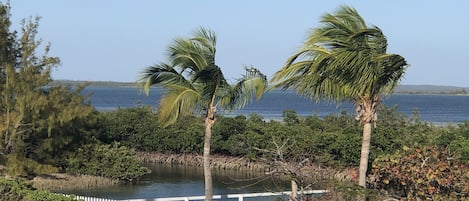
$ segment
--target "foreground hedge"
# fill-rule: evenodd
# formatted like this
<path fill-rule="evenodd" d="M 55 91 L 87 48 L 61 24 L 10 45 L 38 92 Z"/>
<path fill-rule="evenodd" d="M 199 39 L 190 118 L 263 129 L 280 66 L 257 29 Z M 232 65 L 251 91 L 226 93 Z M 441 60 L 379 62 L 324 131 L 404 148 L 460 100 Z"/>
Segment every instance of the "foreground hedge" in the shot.
<path fill-rule="evenodd" d="M 469 196 L 469 161 L 462 162 L 461 160 L 454 158 L 448 149 L 427 146 L 422 148 L 414 147 L 412 148 L 406 147 L 400 152 L 390 155 L 380 156 L 373 162 L 372 174 L 376 187 L 380 189 L 386 189 L 399 197 L 405 197 L 409 200 L 436 200 L 433 198 L 442 196 L 448 199 L 457 200 L 467 199 Z"/>
<path fill-rule="evenodd" d="M 73 197 L 68 197 L 46 191 L 39 190 L 35 190 L 32 185 L 22 180 L 11 180 L 3 178 L 0 178 L 0 200 L 5 201 L 73 201 L 77 200 Z"/>

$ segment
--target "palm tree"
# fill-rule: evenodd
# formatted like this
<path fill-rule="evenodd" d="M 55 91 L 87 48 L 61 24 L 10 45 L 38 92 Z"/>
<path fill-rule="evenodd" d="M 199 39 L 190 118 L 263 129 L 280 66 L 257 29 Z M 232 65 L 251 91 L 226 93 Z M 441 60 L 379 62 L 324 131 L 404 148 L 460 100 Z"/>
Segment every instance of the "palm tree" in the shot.
<path fill-rule="evenodd" d="M 372 125 L 377 119 L 377 107 L 384 95 L 390 95 L 404 73 L 407 65 L 405 59 L 399 55 L 386 53 L 387 41 L 382 31 L 376 26 L 368 27 L 365 22 L 356 10 L 350 7 L 342 6 L 335 13 L 322 15 L 321 26 L 312 30 L 303 46 L 287 60 L 286 64 L 282 69 L 275 73 L 272 79 L 273 87 L 280 87 L 284 89 L 294 89 L 301 95 L 317 100 L 326 99 L 338 102 L 350 100 L 355 104 L 357 114 L 356 118 L 364 127 L 363 132 L 359 174 L 359 185 L 366 187 L 366 175 L 368 163 Z"/>
<path fill-rule="evenodd" d="M 165 88 L 165 92 L 159 101 L 159 105 L 157 110 L 158 122 L 163 126 L 168 126 L 176 122 L 180 116 L 195 114 L 203 114 L 205 118 L 205 134 L 204 141 L 203 160 L 205 183 L 205 200 L 212 200 L 212 181 L 210 167 L 210 149 L 211 131 L 216 119 L 216 110 L 219 108 L 227 110 L 238 109 L 245 106 L 254 96 L 258 99 L 262 96 L 267 86 L 267 79 L 260 71 L 252 67 L 246 67 L 246 73 L 233 85 L 228 83 L 219 67 L 215 64 L 216 42 L 216 37 L 214 32 L 200 27 L 194 34 L 193 38 L 179 38 L 175 39 L 168 49 L 169 57 L 169 63 L 163 63 L 148 67 L 142 72 L 141 82 L 144 89 L 148 95 L 151 86 L 157 86 Z"/>

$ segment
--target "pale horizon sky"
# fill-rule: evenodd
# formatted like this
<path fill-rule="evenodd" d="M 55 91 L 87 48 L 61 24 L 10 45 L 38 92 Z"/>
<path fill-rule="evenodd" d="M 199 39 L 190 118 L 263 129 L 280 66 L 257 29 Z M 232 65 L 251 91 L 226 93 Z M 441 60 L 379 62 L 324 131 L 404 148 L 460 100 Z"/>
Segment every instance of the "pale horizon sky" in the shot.
<path fill-rule="evenodd" d="M 213 30 L 217 36 L 217 49 L 216 62 L 222 69 L 227 79 L 234 80 L 243 74 L 243 65 L 255 66 L 270 78 L 303 43 L 309 30 L 318 26 L 322 14 L 334 12 L 341 4 L 355 8 L 369 25 L 376 25 L 382 29 L 388 40 L 388 52 L 402 55 L 410 65 L 400 84 L 424 84 L 469 87 L 469 65 L 467 61 L 469 50 L 469 1 L 407 1 L 403 0 L 389 1 L 319 1 L 303 0 L 281 1 L 264 0 L 252 1 L 247 0 L 227 1 L 205 0 L 166 0 L 112 0 L 50 0 L 44 1 L 10 0 L 13 28 L 18 31 L 20 20 L 31 16 L 40 16 L 38 39 L 42 39 L 45 45 L 49 41 L 52 45 L 50 55 L 61 58 L 61 66 L 53 72 L 53 79 L 134 82 L 139 78 L 139 74 L 145 67 L 162 62 L 166 62 L 166 49 L 175 37 L 189 37 L 193 31 L 202 26 Z"/>

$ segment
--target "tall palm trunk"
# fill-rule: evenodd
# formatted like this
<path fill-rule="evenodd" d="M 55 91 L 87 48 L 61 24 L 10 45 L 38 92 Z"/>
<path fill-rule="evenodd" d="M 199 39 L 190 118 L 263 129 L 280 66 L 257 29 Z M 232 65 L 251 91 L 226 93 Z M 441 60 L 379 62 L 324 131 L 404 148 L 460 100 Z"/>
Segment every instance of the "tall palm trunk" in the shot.
<path fill-rule="evenodd" d="M 369 153 L 370 149 L 371 134 L 372 122 L 368 122 L 364 124 L 362 140 L 361 155 L 360 159 L 359 174 L 359 185 L 365 188 L 366 188 L 366 174 L 368 166 Z"/>
<path fill-rule="evenodd" d="M 377 116 L 376 109 L 379 103 L 379 97 L 375 97 L 370 99 L 360 100 L 356 102 L 357 106 L 356 110 L 357 114 L 356 119 L 360 121 L 363 126 L 362 143 L 360 160 L 359 173 L 359 185 L 366 188 L 366 172 L 367 174 L 369 156 L 371 139 L 372 125 L 377 120 Z"/>
<path fill-rule="evenodd" d="M 213 188 L 211 171 L 210 166 L 210 149 L 211 137 L 212 127 L 215 122 L 215 109 L 216 108 L 212 107 L 208 111 L 207 118 L 206 116 L 205 123 L 205 135 L 204 140 L 203 161 L 204 174 L 205 186 L 205 201 L 212 201 L 213 195 Z"/>

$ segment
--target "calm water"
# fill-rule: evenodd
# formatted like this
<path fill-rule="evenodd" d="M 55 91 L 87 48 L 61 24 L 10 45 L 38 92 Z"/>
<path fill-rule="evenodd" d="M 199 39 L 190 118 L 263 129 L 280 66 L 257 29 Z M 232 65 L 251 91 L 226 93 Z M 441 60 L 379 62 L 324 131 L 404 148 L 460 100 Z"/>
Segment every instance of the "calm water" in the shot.
<path fill-rule="evenodd" d="M 459 123 L 469 119 L 469 96 L 445 95 L 418 95 L 396 94 L 384 100 L 384 104 L 388 106 L 398 105 L 398 111 L 402 112 L 410 116 L 415 110 L 419 111 L 421 120 L 436 123 Z M 273 91 L 264 95 L 261 100 L 253 102 L 243 109 L 231 112 L 219 112 L 228 116 L 239 115 L 237 114 L 248 115 L 251 113 L 256 113 L 261 115 L 266 119 L 280 119 L 284 110 L 294 109 L 300 116 L 315 115 L 322 116 L 333 113 L 339 113 L 344 110 L 353 113 L 353 106 L 349 103 L 343 103 L 338 105 L 331 103 L 317 103 L 297 95 L 294 91 Z M 91 92 L 92 94 L 90 101 L 98 110 L 107 111 L 117 108 L 123 108 L 132 107 L 140 105 L 149 105 L 156 108 L 159 98 L 163 92 L 162 89 L 152 89 L 149 96 L 142 93 L 137 88 L 129 87 L 88 87 L 85 91 L 86 93 Z"/>
<path fill-rule="evenodd" d="M 131 185 L 125 185 L 109 188 L 97 188 L 93 189 L 69 191 L 63 193 L 72 193 L 78 195 L 82 195 L 94 197 L 113 199 L 149 199 L 167 197 L 200 196 L 204 194 L 204 188 L 203 169 L 200 167 L 154 165 L 149 166 L 152 170 L 151 174 L 144 177 L 139 183 Z M 278 181 L 271 178 L 263 177 L 261 173 L 252 173 L 236 171 L 220 170 L 212 170 L 214 195 L 222 195 L 242 193 L 246 193 L 269 192 L 273 191 L 277 192 L 289 190 L 287 183 Z M 272 198 L 258 199 L 251 199 L 245 198 L 245 200 L 272 200 Z"/>

